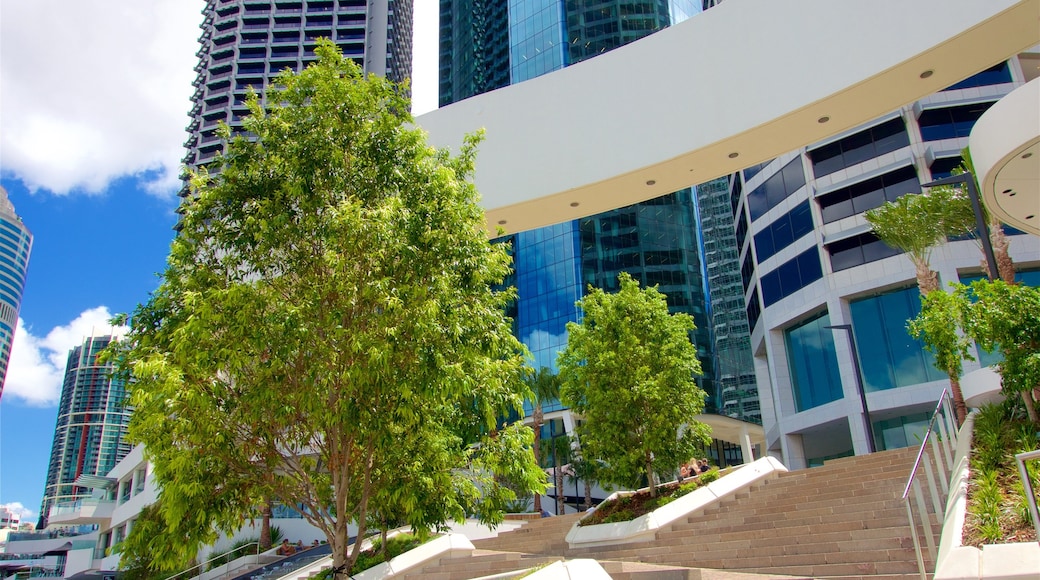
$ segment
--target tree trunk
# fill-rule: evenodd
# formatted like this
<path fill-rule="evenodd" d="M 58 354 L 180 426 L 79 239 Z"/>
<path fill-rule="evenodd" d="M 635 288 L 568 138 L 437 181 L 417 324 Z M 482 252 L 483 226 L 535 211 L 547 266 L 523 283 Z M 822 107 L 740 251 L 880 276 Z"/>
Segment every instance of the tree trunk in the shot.
<path fill-rule="evenodd" d="M 1015 276 L 1014 263 L 1009 254 L 1009 242 L 1000 221 L 994 218 L 991 213 L 991 218 L 989 227 L 990 231 L 990 238 L 997 264 L 997 270 L 1001 280 L 1008 284 L 1015 284 Z"/>
<path fill-rule="evenodd" d="M 555 469 L 556 479 L 555 483 L 556 487 L 557 515 L 563 515 L 565 508 L 563 488 L 563 471 L 558 467 Z"/>
<path fill-rule="evenodd" d="M 657 495 L 657 491 L 656 486 L 654 480 L 654 475 L 652 465 L 652 461 L 651 457 L 649 453 L 647 453 L 645 458 L 646 472 L 651 497 L 656 499 Z"/>
<path fill-rule="evenodd" d="M 957 418 L 957 422 L 958 426 L 963 425 L 967 414 L 967 410 L 959 382 L 959 377 L 951 373 L 949 377 L 954 403 L 955 411 Z"/>
<path fill-rule="evenodd" d="M 537 464 L 541 469 L 540 453 L 541 427 L 543 420 L 543 412 L 539 401 L 533 401 L 533 409 L 532 416 L 534 433 L 533 452 Z M 541 493 L 534 493 L 534 503 L 533 507 L 534 511 L 540 514 L 542 513 Z"/>
<path fill-rule="evenodd" d="M 388 533 L 387 526 L 385 520 L 381 528 L 381 553 L 384 563 L 387 559 L 386 557 L 387 551 Z"/>
<path fill-rule="evenodd" d="M 584 499 L 584 509 L 587 510 L 592 507 L 591 504 L 591 482 L 586 478 L 584 482 L 584 490 L 585 494 Z"/>
<path fill-rule="evenodd" d="M 1031 394 L 1031 389 L 1024 390 L 1020 392 L 1026 408 L 1027 413 L 1030 420 L 1034 425 L 1040 425 L 1040 421 L 1036 412 L 1035 403 Z"/>
<path fill-rule="evenodd" d="M 930 269 L 928 263 L 915 261 L 916 275 L 920 293 L 924 296 L 935 290 L 939 289 L 938 273 Z"/>
<path fill-rule="evenodd" d="M 270 500 L 265 500 L 264 505 L 261 512 L 262 516 L 259 544 L 260 551 L 265 551 L 270 549 L 272 545 L 271 536 L 271 528 L 272 506 Z"/>

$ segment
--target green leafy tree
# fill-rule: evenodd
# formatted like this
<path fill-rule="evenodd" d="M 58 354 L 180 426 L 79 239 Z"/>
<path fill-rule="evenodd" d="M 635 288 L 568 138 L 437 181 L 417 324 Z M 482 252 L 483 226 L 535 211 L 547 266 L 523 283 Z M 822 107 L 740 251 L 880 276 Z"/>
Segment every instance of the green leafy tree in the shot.
<path fill-rule="evenodd" d="M 655 287 L 641 289 L 639 283 L 626 273 L 619 274 L 620 290 L 612 295 L 592 287 L 579 304 L 583 312 L 582 324 L 568 323 L 568 344 L 559 356 L 563 402 L 585 419 L 576 429 L 583 453 L 606 462 L 598 471 L 601 481 L 634 488 L 644 476 L 651 484 L 651 494 L 657 496 L 653 481 L 655 471 L 671 472 L 709 441 L 709 427 L 692 419 L 703 410 L 705 395 L 693 378 L 702 371 L 689 335 L 695 328 L 692 317 L 686 314 L 669 314 L 665 297 Z"/>
<path fill-rule="evenodd" d="M 1020 396 L 1025 404 L 1031 422 L 1040 427 L 1036 406 L 1036 396 L 1040 391 L 1040 288 L 1017 284 L 1008 284 L 1002 280 L 978 280 L 970 286 L 958 285 L 955 293 L 961 302 L 962 328 L 981 347 L 987 350 L 999 348 L 1003 355 L 1003 360 L 998 365 L 1002 381 L 1002 391 L 1007 397 Z"/>
<path fill-rule="evenodd" d="M 427 146 L 423 132 L 412 125 L 406 88 L 377 77 L 367 77 L 330 42 L 319 42 L 318 62 L 299 74 L 279 75 L 263 106 L 251 92 L 242 136 L 232 138 L 226 125 L 219 130 L 230 142 L 214 176 L 204 169 L 192 175 L 193 199 L 185 204 L 181 232 L 173 242 L 160 288 L 132 314 L 129 338 L 112 355 L 128 377 L 133 416 L 128 434 L 145 445 L 159 482 L 162 523 L 146 543 L 159 566 L 170 567 L 216 539 L 218 530 L 233 531 L 271 497 L 296 507 L 331 543 L 337 577 L 342 577 L 358 557 L 359 544 L 348 550 L 348 524 L 356 522 L 362 537 L 371 519 L 396 518 L 422 531 L 477 513 L 485 523 L 497 523 L 514 492 L 496 483 L 502 477 L 527 490 L 544 491 L 545 477 L 533 460 L 531 430 L 518 424 L 499 426 L 498 419 L 530 396 L 523 382 L 525 349 L 513 336 L 503 309 L 515 292 L 490 290 L 510 272 L 506 247 L 490 245 L 471 177 L 478 137 L 469 137 L 457 156 Z"/>
<path fill-rule="evenodd" d="M 535 458 L 539 465 L 542 465 L 541 456 L 541 428 L 544 422 L 542 404 L 560 398 L 560 377 L 548 367 L 541 367 L 536 371 L 532 371 L 527 374 L 525 379 L 532 394 L 532 426 L 534 433 L 534 442 L 533 447 Z M 534 499 L 534 504 L 533 508 L 535 512 L 542 513 L 541 494 L 535 494 Z"/>
<path fill-rule="evenodd" d="M 930 258 L 932 249 L 946 242 L 947 236 L 968 231 L 968 224 L 973 223 L 969 214 L 965 215 L 965 205 L 958 200 L 958 194 L 950 187 L 934 187 L 926 194 L 908 194 L 866 212 L 865 216 L 878 238 L 888 245 L 903 251 L 915 266 L 917 282 L 922 297 L 941 290 L 937 272 L 931 269 Z M 952 343 L 936 342 L 937 347 L 941 350 L 944 363 L 936 366 L 948 374 L 959 424 L 966 418 L 966 408 L 960 386 L 961 362 L 959 358 L 945 357 L 947 350 L 955 348 Z"/>
<path fill-rule="evenodd" d="M 922 307 L 917 317 L 909 322 L 908 329 L 911 336 L 924 342 L 926 348 L 934 354 L 936 367 L 945 372 L 954 384 L 953 377 L 959 377 L 962 371 L 962 362 L 965 358 L 972 359 L 969 349 L 970 343 L 966 337 L 960 330 L 960 322 L 962 318 L 963 302 L 958 296 L 944 291 L 935 291 L 921 297 Z M 966 413 L 966 409 L 957 411 L 959 416 L 962 411 Z M 963 396 L 959 404 L 964 405 Z M 956 407 L 958 403 L 955 396 L 954 401 Z M 957 385 L 959 391 L 959 379 Z"/>

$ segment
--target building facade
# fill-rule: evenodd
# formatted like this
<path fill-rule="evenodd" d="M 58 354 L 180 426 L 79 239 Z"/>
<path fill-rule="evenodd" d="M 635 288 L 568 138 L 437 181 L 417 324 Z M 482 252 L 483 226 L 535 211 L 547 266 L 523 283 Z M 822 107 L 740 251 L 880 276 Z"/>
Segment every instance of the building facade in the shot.
<path fill-rule="evenodd" d="M 260 93 L 284 70 L 298 71 L 316 59 L 314 51 L 318 38 L 331 39 L 367 73 L 374 73 L 400 82 L 411 76 L 412 18 L 412 0 L 288 0 L 207 0 L 203 13 L 195 87 L 184 160 L 185 167 L 198 167 L 211 161 L 224 145 L 215 132 L 221 121 L 236 129 L 247 114 L 245 99 L 250 86 Z"/>
<path fill-rule="evenodd" d="M 6 190 L 0 187 L 0 397 L 2 397 L 3 389 L 24 288 L 33 238 L 31 233 L 21 221 L 8 197 Z"/>
<path fill-rule="evenodd" d="M 869 452 L 868 434 L 872 429 L 874 450 L 916 445 L 942 391 L 949 383 L 921 342 L 909 337 L 905 324 L 921 311 L 914 267 L 905 255 L 879 241 L 864 218 L 864 212 L 903 195 L 921 193 L 923 184 L 948 175 L 959 163 L 974 121 L 996 101 L 1036 75 L 1035 67 L 1023 67 L 1016 57 L 864 125 L 742 171 L 731 189 L 746 315 L 752 329 L 752 343 L 768 449 L 793 468 L 817 465 L 830 458 Z M 982 254 L 973 240 L 953 240 L 932 252 L 931 263 L 942 285 L 983 276 Z M 1034 237 L 1010 229 L 1010 251 L 1022 281 L 1040 285 L 1040 242 Z M 965 373 L 998 360 L 1000 356 L 979 351 L 976 362 L 965 361 Z M 856 377 L 852 347 L 862 362 L 860 376 Z M 866 395 L 866 413 L 859 394 L 860 383 Z"/>
<path fill-rule="evenodd" d="M 73 502 L 90 496 L 90 489 L 73 484 L 81 475 L 104 476 L 129 453 L 131 446 L 124 438 L 132 410 L 126 405 L 126 390 L 123 380 L 111 376 L 112 364 L 98 360 L 99 355 L 116 338 L 111 335 L 97 335 L 85 339 L 83 344 L 72 349 L 67 360 L 43 498 L 41 506 L 39 529 L 47 527 L 49 510 L 55 504 Z"/>
<path fill-rule="evenodd" d="M 704 186 L 705 194 L 719 198 L 718 188 L 724 188 L 725 215 L 714 228 L 710 240 L 702 236 L 698 207 L 701 187 L 689 188 L 650 201 L 505 237 L 513 249 L 518 300 L 512 313 L 517 335 L 532 352 L 533 366 L 555 368 L 557 353 L 567 345 L 566 323 L 579 321 L 576 305 L 588 285 L 609 290 L 618 288 L 617 275 L 624 270 L 645 285 L 655 285 L 665 294 L 671 311 L 692 314 L 697 327 L 693 337 L 703 371 L 697 382 L 707 392 L 706 411 L 752 422 L 761 422 L 749 338 L 740 290 L 733 291 L 733 276 L 724 279 L 724 257 L 731 261 L 729 271 L 737 269 L 727 179 Z M 588 59 L 696 15 L 708 6 L 698 2 L 624 2 L 537 0 L 442 0 L 440 28 L 440 102 L 441 106 L 510 84 L 522 82 Z M 724 321 L 724 314 L 713 315 L 709 306 L 711 280 L 730 283 L 729 288 L 714 291 L 732 294 L 730 302 L 740 303 L 736 321 Z M 542 406 L 550 420 L 542 436 L 548 438 L 572 430 L 574 421 L 557 401 Z M 728 253 L 714 255 L 710 266 L 705 260 L 705 244 L 728 247 Z M 729 241 L 717 239 L 728 229 Z M 736 459 L 730 449 L 727 460 Z"/>

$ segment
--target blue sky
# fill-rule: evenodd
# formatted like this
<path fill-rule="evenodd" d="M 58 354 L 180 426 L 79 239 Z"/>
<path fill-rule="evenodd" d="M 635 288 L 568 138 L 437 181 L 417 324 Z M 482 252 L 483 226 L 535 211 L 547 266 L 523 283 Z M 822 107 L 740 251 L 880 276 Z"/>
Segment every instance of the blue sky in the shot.
<path fill-rule="evenodd" d="M 202 0 L 151 0 L 142 3 L 111 0 L 0 0 L 0 180 L 21 219 L 35 236 L 11 363 L 0 404 L 0 503 L 21 512 L 24 520 L 36 522 L 43 491 L 67 350 L 80 343 L 93 327 L 108 328 L 106 322 L 113 313 L 131 311 L 157 287 L 176 221 L 176 177 L 184 143 Z M 420 113 L 436 108 L 436 0 L 416 0 L 416 39 L 413 112 Z"/>

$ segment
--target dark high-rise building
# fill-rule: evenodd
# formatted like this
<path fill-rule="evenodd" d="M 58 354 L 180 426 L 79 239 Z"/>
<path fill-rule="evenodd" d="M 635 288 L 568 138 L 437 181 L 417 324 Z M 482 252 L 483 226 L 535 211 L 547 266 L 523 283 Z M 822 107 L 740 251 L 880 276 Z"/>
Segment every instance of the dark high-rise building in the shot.
<path fill-rule="evenodd" d="M 212 160 L 223 145 L 215 132 L 221 120 L 236 129 L 247 112 L 245 102 L 248 87 L 252 87 L 261 93 L 279 73 L 287 69 L 298 71 L 316 59 L 314 51 L 318 38 L 330 38 L 367 73 L 375 73 L 399 82 L 411 76 L 412 18 L 413 0 L 207 0 L 203 13 L 195 88 L 184 165 L 195 168 Z"/>
<path fill-rule="evenodd" d="M 73 502 L 90 496 L 90 489 L 73 485 L 77 478 L 83 475 L 104 476 L 130 452 L 131 445 L 124 439 L 130 416 L 130 409 L 125 406 L 126 390 L 122 380 L 111 376 L 112 364 L 98 361 L 98 356 L 115 338 L 110 335 L 88 337 L 81 345 L 72 349 L 68 356 L 49 463 L 45 490 L 40 513 L 40 528 L 46 527 L 49 509 L 56 504 Z"/>
<path fill-rule="evenodd" d="M 703 369 L 699 382 L 708 395 L 707 410 L 760 423 L 750 347 L 731 216 L 705 240 L 698 225 L 698 188 L 690 188 L 646 202 L 585 218 L 508 236 L 515 256 L 515 281 L 519 297 L 514 314 L 517 333 L 532 353 L 535 366 L 555 367 L 557 353 L 567 344 L 566 323 L 579 319 L 575 304 L 588 284 L 609 290 L 617 287 L 617 275 L 624 270 L 646 285 L 655 285 L 666 295 L 671 311 L 691 313 L 698 327 L 694 337 Z M 441 0 L 440 45 L 440 104 L 445 105 L 509 84 L 518 83 L 587 59 L 684 20 L 700 12 L 709 3 L 659 0 L 649 2 L 586 0 Z M 726 321 L 708 307 L 709 280 L 737 282 L 735 299 L 725 303 L 744 321 L 742 326 Z M 703 253 L 706 241 L 715 246 L 728 243 L 728 264 L 721 264 L 722 255 L 715 256 L 711 272 L 706 266 Z M 480 18 L 458 8 L 479 4 Z M 723 330 L 724 351 L 717 349 L 716 331 Z M 730 354 L 724 366 L 716 359 L 719 351 Z M 559 403 L 544 406 L 546 413 L 561 409 Z M 717 240 L 727 230 L 731 239 L 727 242 Z M 728 277 L 719 274 L 728 267 L 731 273 Z"/>
<path fill-rule="evenodd" d="M 0 333 L 0 397 L 3 389 L 24 288 L 33 236 L 16 213 L 13 204 L 9 201 L 6 190 L 0 187 L 0 267 Z"/>

